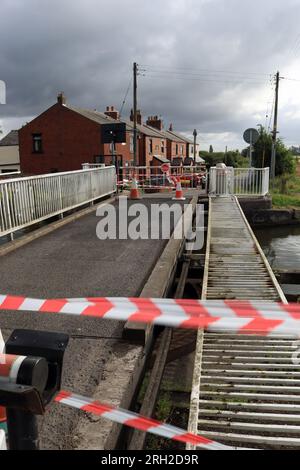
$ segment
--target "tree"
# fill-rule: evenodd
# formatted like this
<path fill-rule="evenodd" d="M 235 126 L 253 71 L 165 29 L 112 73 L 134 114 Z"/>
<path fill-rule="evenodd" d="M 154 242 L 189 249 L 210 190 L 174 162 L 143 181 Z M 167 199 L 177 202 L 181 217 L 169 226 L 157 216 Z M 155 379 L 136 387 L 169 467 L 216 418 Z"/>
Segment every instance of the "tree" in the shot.
<path fill-rule="evenodd" d="M 239 167 L 239 168 L 247 166 L 247 160 L 242 156 L 238 150 L 234 151 L 227 151 L 226 158 L 224 152 L 217 152 L 201 151 L 199 156 L 204 159 L 206 164 L 208 168 L 222 162 L 228 166 Z"/>
<path fill-rule="evenodd" d="M 209 152 L 211 155 L 214 151 L 213 152 L 213 147 L 211 144 L 209 148 Z"/>
<path fill-rule="evenodd" d="M 260 125 L 259 138 L 255 145 L 254 143 L 252 157 L 253 166 L 259 168 L 266 167 L 270 167 L 271 163 L 272 141 L 272 135 L 268 133 L 263 126 Z M 276 148 L 276 158 L 275 175 L 281 175 L 285 173 L 293 173 L 295 170 L 295 163 L 293 158 L 292 153 L 284 144 L 281 139 L 277 139 Z"/>

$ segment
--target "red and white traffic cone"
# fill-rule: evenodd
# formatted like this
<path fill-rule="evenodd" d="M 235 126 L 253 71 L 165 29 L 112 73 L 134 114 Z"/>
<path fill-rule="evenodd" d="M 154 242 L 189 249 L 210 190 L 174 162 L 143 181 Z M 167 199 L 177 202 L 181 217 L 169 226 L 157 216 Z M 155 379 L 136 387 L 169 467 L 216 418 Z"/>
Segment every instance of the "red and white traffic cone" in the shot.
<path fill-rule="evenodd" d="M 5 424 L 7 420 L 6 413 L 6 408 L 2 407 L 0 407 L 0 427 Z"/>
<path fill-rule="evenodd" d="M 130 197 L 128 198 L 135 200 L 137 199 L 141 199 L 140 193 L 139 193 L 137 181 L 135 177 L 134 177 L 132 181 L 130 193 Z"/>
<path fill-rule="evenodd" d="M 180 179 L 178 179 L 176 185 L 176 190 L 175 197 L 171 199 L 176 200 L 183 200 L 187 199 L 183 196 L 183 193 Z"/>

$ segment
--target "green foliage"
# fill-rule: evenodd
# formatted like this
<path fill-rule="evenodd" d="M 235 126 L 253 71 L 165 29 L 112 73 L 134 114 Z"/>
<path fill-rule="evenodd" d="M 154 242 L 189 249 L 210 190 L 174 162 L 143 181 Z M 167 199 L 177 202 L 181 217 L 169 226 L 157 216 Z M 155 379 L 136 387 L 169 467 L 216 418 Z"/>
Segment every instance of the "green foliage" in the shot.
<path fill-rule="evenodd" d="M 244 157 L 241 154 L 237 149 L 233 151 L 228 151 L 225 156 L 225 152 L 213 152 L 213 153 L 205 151 L 200 151 L 200 157 L 202 157 L 209 168 L 216 165 L 218 163 L 223 162 L 228 166 L 239 167 L 239 168 L 248 166 L 248 160 Z"/>
<path fill-rule="evenodd" d="M 272 201 L 274 207 L 283 208 L 300 208 L 300 177 L 296 175 L 284 174 L 282 176 L 278 176 L 275 180 L 271 187 Z"/>
<path fill-rule="evenodd" d="M 264 167 L 270 167 L 271 163 L 272 141 L 272 135 L 266 132 L 266 131 L 261 125 L 260 130 L 260 135 L 257 143 L 253 145 L 252 162 L 253 166 L 257 168 Z M 281 175 L 285 173 L 292 174 L 295 172 L 295 160 L 292 155 L 291 151 L 285 146 L 281 139 L 278 138 L 276 148 L 276 162 L 275 171 L 276 175 Z M 247 152 L 246 148 L 243 153 Z"/>
<path fill-rule="evenodd" d="M 211 155 L 214 151 L 213 152 L 213 147 L 211 144 L 209 148 L 209 152 Z"/>
<path fill-rule="evenodd" d="M 300 208 L 300 197 L 293 196 L 281 194 L 275 194 L 273 195 L 272 196 L 272 201 L 273 207 L 278 208 Z"/>

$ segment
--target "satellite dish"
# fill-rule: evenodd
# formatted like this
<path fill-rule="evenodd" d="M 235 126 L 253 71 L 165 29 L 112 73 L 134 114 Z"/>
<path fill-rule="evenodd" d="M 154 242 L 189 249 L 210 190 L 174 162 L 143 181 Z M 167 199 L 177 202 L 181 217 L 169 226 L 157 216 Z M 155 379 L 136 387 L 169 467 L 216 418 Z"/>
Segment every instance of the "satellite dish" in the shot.
<path fill-rule="evenodd" d="M 249 144 L 255 144 L 258 140 L 259 139 L 259 135 L 258 131 L 254 128 L 248 128 L 250 129 L 246 129 L 243 135 L 244 141 Z"/>

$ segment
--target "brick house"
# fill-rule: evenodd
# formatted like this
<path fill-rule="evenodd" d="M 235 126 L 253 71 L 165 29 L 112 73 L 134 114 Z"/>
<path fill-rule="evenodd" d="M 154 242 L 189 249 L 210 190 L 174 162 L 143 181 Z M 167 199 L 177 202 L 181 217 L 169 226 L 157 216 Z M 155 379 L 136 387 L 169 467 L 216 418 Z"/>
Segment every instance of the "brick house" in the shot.
<path fill-rule="evenodd" d="M 112 106 L 107 106 L 105 113 L 71 106 L 67 102 L 65 97 L 62 93 L 58 95 L 56 103 L 19 130 L 20 161 L 23 174 L 28 175 L 78 170 L 82 168 L 82 163 L 97 163 L 114 164 L 112 144 L 101 143 L 101 131 L 103 125 L 121 122 L 126 123 L 126 142 L 115 146 L 114 153 L 117 157 L 119 166 L 129 166 L 133 164 L 133 112 L 129 119 L 121 118 L 118 111 Z M 149 117 L 144 124 L 139 110 L 137 116 L 137 161 L 139 166 L 150 166 L 155 157 L 155 162 L 177 159 L 184 161 L 188 153 L 187 143 L 182 136 L 163 129 L 163 121 L 156 116 Z"/>
<path fill-rule="evenodd" d="M 101 139 L 101 125 L 116 122 L 113 117 L 115 112 L 114 108 L 107 108 L 106 114 L 71 106 L 67 103 L 64 95 L 60 94 L 57 99 L 57 103 L 48 109 L 19 130 L 20 161 L 23 174 L 31 175 L 55 172 L 78 170 L 82 168 L 82 163 L 91 163 L 102 162 L 108 164 L 112 164 L 112 150 L 110 144 L 102 144 Z M 133 160 L 131 140 L 129 131 L 126 135 L 126 144 L 116 144 L 115 152 L 118 157 L 120 164 L 125 165 Z"/>
<path fill-rule="evenodd" d="M 146 125 L 157 130 L 161 136 L 162 139 L 163 137 L 166 141 L 167 150 L 165 155 L 168 160 L 173 161 L 173 159 L 182 159 L 182 162 L 186 158 L 187 154 L 187 144 L 185 138 L 179 134 L 175 134 L 169 131 L 164 129 L 163 120 L 157 116 L 151 116 L 146 120 Z"/>
<path fill-rule="evenodd" d="M 156 129 L 144 124 L 143 123 L 141 113 L 139 109 L 137 113 L 138 151 L 138 160 L 140 166 L 150 166 L 154 156 L 157 156 L 166 159 L 167 157 L 167 141 L 165 136 Z M 131 110 L 130 120 L 123 119 L 129 129 L 133 132 L 133 113 Z"/>

